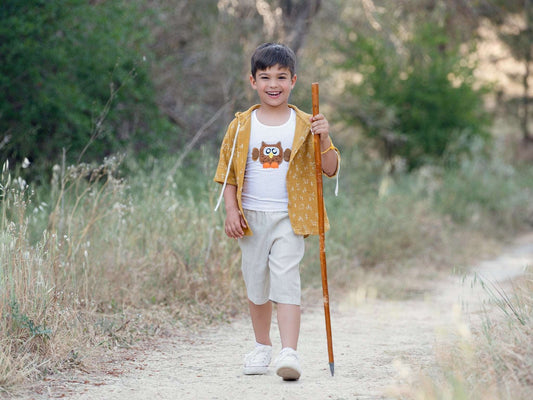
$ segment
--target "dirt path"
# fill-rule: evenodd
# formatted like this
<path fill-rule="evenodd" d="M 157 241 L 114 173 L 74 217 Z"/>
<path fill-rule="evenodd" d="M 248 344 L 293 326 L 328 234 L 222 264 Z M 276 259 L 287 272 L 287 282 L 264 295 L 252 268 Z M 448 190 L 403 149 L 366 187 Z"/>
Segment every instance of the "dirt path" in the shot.
<path fill-rule="evenodd" d="M 426 298 L 406 301 L 357 301 L 357 294 L 352 294 L 331 304 L 335 360 L 335 376 L 331 378 L 327 358 L 323 312 L 320 304 L 306 307 L 302 316 L 302 327 L 299 350 L 302 360 L 303 375 L 298 382 L 284 382 L 276 376 L 273 367 L 267 376 L 243 376 L 241 372 L 242 357 L 253 345 L 251 328 L 248 320 L 239 320 L 231 324 L 207 331 L 200 337 L 179 337 L 158 342 L 153 349 L 129 351 L 111 365 L 106 365 L 107 374 L 100 376 L 78 376 L 69 381 L 53 382 L 39 394 L 33 394 L 24 398 L 37 400 L 49 398 L 128 400 L 191 399 L 247 399 L 388 399 L 403 384 L 414 378 L 421 369 L 428 373 L 433 367 L 436 347 L 445 342 L 452 335 L 467 335 L 484 293 L 477 287 L 470 288 L 475 273 L 495 282 L 501 282 L 521 274 L 527 265 L 533 265 L 533 233 L 520 238 L 497 259 L 480 263 L 467 278 L 451 276 Z M 273 329 L 274 351 L 279 350 L 279 338 L 276 325 Z"/>

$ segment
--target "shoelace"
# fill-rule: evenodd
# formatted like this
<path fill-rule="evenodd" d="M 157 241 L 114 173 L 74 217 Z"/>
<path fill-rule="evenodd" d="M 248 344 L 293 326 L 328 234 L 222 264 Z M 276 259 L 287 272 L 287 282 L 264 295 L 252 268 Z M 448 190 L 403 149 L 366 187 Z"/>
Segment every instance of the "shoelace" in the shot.
<path fill-rule="evenodd" d="M 252 361 L 257 362 L 262 364 L 260 365 L 265 365 L 269 363 L 271 358 L 269 352 L 258 348 L 249 353 L 246 357 L 246 362 L 248 363 Z"/>
<path fill-rule="evenodd" d="M 295 356 L 293 357 L 298 358 L 297 352 L 289 348 L 285 348 L 287 349 L 283 349 L 280 353 L 280 356 Z"/>

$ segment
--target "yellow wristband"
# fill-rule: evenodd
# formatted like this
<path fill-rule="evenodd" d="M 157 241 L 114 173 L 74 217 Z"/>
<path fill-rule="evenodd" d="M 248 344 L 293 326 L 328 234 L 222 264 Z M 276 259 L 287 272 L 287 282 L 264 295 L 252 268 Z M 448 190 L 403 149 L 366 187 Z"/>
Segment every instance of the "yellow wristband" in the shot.
<path fill-rule="evenodd" d="M 322 154 L 322 155 L 326 153 L 331 150 L 335 150 L 336 149 L 335 146 L 334 147 L 332 141 L 330 141 L 330 145 L 329 148 L 328 148 L 320 153 Z"/>

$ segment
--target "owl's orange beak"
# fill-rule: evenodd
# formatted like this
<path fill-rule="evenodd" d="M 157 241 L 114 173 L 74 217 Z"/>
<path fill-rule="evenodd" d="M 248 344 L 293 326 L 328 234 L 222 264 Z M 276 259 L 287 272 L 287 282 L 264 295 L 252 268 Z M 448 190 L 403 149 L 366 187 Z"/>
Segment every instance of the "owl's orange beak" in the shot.
<path fill-rule="evenodd" d="M 271 153 L 268 155 L 271 160 L 273 158 L 273 154 Z"/>

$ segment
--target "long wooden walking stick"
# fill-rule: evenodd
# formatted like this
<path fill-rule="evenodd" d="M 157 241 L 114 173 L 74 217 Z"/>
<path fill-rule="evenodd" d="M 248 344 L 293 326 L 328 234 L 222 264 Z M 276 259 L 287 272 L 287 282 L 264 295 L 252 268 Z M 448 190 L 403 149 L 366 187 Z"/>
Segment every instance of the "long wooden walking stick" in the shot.
<path fill-rule="evenodd" d="M 319 232 L 320 254 L 321 271 L 322 279 L 323 297 L 325 316 L 327 340 L 329 361 L 330 370 L 332 377 L 334 374 L 334 359 L 332 341 L 332 335 L 330 314 L 328 286 L 327 279 L 327 270 L 325 249 L 324 206 L 323 193 L 322 170 L 320 139 L 320 135 L 314 134 L 314 147 L 316 170 L 317 192 L 318 212 Z M 319 83 L 312 83 L 312 111 L 314 116 L 319 113 Z"/>

